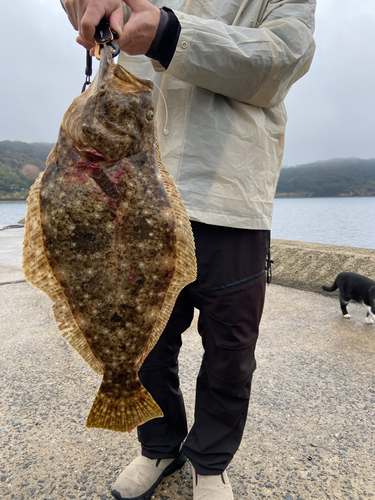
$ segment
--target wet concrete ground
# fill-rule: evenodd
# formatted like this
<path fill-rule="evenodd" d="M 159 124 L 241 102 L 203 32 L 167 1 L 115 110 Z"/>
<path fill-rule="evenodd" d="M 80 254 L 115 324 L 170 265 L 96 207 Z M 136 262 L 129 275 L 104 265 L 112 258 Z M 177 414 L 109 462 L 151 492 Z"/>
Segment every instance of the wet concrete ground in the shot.
<path fill-rule="evenodd" d="M 375 326 L 365 323 L 365 309 L 359 305 L 350 305 L 351 320 L 342 318 L 338 299 L 271 284 L 268 288 L 257 351 L 258 368 L 255 373 L 248 420 L 241 446 L 228 470 L 236 500 L 280 499 L 291 500 L 325 499 L 356 500 L 375 497 L 374 439 L 375 435 Z M 0 499 L 37 500 L 72 499 L 109 500 L 111 484 L 125 465 L 137 456 L 139 450 L 136 431 L 126 434 L 85 428 L 85 421 L 101 380 L 64 341 L 56 329 L 49 299 L 40 291 L 25 282 L 0 285 Z M 195 378 L 198 371 L 202 352 L 199 336 L 194 325 L 185 333 L 181 359 L 181 381 L 190 423 L 193 415 Z M 15 229 L 0 232 L 0 283 L 23 279 L 20 263 L 20 247 L 23 230 Z M 153 498 L 159 500 L 192 499 L 191 471 L 188 462 L 181 470 L 162 481 Z"/>

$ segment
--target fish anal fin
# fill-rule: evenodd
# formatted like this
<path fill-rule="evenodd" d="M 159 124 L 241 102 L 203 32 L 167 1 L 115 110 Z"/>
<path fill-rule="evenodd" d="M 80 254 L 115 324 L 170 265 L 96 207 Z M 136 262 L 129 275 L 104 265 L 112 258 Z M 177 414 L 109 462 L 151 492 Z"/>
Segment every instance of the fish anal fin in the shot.
<path fill-rule="evenodd" d="M 45 251 L 41 219 L 40 196 L 40 185 L 43 173 L 42 172 L 31 188 L 27 206 L 27 211 L 25 225 L 25 234 L 23 244 L 23 270 L 27 281 L 44 292 L 54 302 L 53 309 L 54 316 L 61 334 L 82 357 L 97 374 L 103 374 L 103 369 L 101 364 L 92 351 L 75 319 L 63 289 L 56 278 L 52 270 Z"/>
<path fill-rule="evenodd" d="M 93 403 L 86 423 L 86 427 L 91 428 L 99 428 L 122 432 L 128 432 L 151 419 L 164 416 L 160 408 L 146 389 L 141 384 L 137 391 L 121 397 L 112 397 L 100 389 Z"/>

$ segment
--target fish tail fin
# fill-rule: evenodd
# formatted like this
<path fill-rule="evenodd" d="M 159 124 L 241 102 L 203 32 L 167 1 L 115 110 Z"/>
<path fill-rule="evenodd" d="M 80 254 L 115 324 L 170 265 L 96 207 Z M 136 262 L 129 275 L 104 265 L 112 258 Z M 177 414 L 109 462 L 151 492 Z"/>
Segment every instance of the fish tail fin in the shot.
<path fill-rule="evenodd" d="M 100 389 L 94 401 L 87 419 L 86 427 L 91 428 L 99 428 L 123 432 L 128 432 L 151 419 L 159 417 L 163 417 L 163 413 L 158 405 L 146 389 L 140 384 L 138 391 L 119 397 L 114 397 L 104 392 Z"/>

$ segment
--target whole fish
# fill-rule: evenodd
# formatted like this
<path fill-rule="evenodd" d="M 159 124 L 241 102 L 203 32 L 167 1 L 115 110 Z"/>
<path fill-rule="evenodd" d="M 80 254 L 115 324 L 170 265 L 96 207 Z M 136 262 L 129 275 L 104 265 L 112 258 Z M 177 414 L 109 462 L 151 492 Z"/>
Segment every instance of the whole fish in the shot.
<path fill-rule="evenodd" d="M 176 187 L 161 162 L 153 120 L 152 82 L 137 78 L 112 61 L 110 47 L 103 47 L 98 73 L 89 88 L 74 100 L 64 116 L 58 139 L 47 160 L 47 167 L 31 188 L 28 202 L 23 253 L 23 268 L 27 280 L 45 292 L 54 303 L 53 310 L 59 328 L 67 340 L 103 379 L 87 420 L 87 426 L 120 431 L 127 431 L 150 419 L 163 415 L 159 407 L 140 382 L 137 372 L 162 333 L 181 289 L 196 278 L 194 243 L 189 219 Z"/>

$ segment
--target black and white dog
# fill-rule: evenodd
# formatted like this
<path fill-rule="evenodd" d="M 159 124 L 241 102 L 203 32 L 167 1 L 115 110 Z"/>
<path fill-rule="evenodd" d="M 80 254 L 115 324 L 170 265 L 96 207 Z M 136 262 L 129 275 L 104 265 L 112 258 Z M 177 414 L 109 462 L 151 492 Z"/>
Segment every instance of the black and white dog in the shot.
<path fill-rule="evenodd" d="M 350 272 L 343 272 L 338 274 L 332 286 L 330 287 L 322 286 L 323 291 L 331 292 L 339 288 L 340 296 L 340 304 L 343 316 L 346 318 L 350 318 L 350 314 L 348 312 L 346 307 L 350 300 L 363 304 L 368 310 L 366 317 L 366 323 L 374 323 L 375 313 L 375 281 L 372 280 L 364 276 Z"/>

